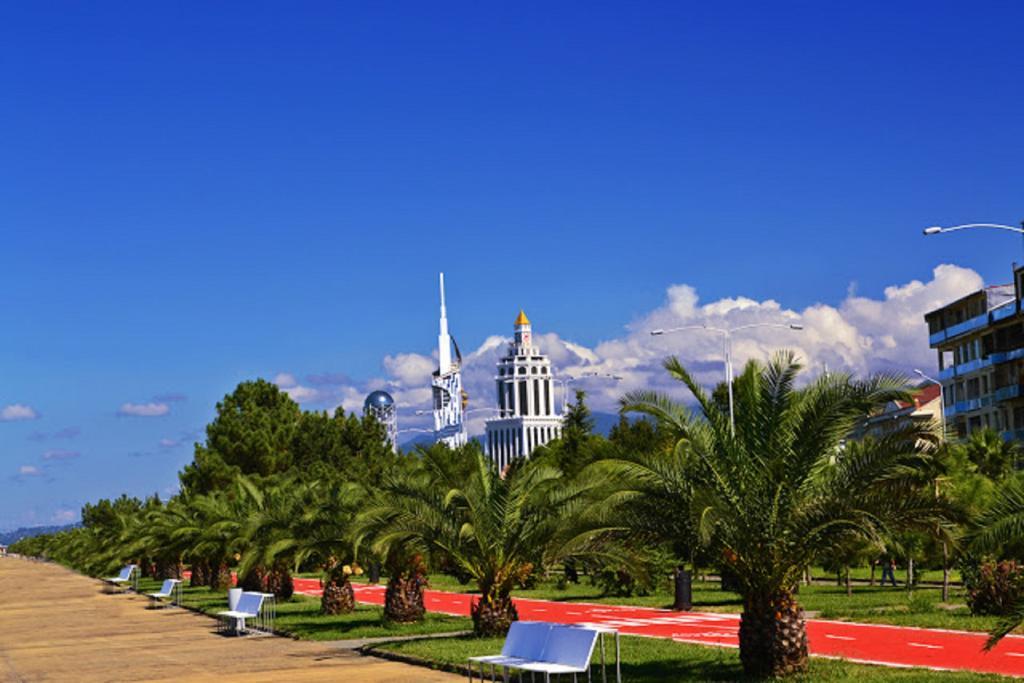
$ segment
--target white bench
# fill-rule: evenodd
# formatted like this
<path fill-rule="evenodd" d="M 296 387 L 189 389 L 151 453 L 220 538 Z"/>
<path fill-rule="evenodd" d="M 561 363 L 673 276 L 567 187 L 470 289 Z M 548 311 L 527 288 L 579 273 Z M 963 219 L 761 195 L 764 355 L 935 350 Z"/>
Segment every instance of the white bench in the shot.
<path fill-rule="evenodd" d="M 111 586 L 124 586 L 131 582 L 134 587 L 137 587 L 137 565 L 129 564 L 122 568 L 118 576 L 102 579 Z"/>
<path fill-rule="evenodd" d="M 493 682 L 495 667 L 502 667 L 505 680 L 509 669 L 543 674 L 546 683 L 550 681 L 551 675 L 572 674 L 575 682 L 579 673 L 586 673 L 590 681 L 590 662 L 599 633 L 594 629 L 538 622 L 514 622 L 511 626 L 501 655 L 469 658 L 480 663 L 482 681 L 484 674 L 484 664 L 491 664 Z M 472 664 L 469 677 L 472 682 Z"/>
<path fill-rule="evenodd" d="M 484 665 L 490 664 L 493 681 L 495 666 L 505 666 L 512 663 L 537 661 L 543 657 L 544 647 L 553 624 L 542 622 L 513 621 L 510 626 L 500 655 L 470 657 L 469 660 L 480 664 L 481 680 L 484 680 Z M 472 664 L 469 669 L 472 673 Z"/>
<path fill-rule="evenodd" d="M 233 631 L 237 636 L 246 633 L 246 628 L 245 623 L 246 619 L 256 619 L 260 614 L 264 598 L 263 593 L 251 592 L 243 592 L 235 609 L 227 611 L 220 612 L 216 615 L 227 623 L 233 624 Z"/>
<path fill-rule="evenodd" d="M 170 598 L 170 605 L 180 605 L 181 601 L 180 597 L 181 593 L 181 581 L 177 579 L 168 579 L 164 581 L 162 586 L 158 592 L 150 593 L 146 595 L 159 604 L 164 600 Z"/>

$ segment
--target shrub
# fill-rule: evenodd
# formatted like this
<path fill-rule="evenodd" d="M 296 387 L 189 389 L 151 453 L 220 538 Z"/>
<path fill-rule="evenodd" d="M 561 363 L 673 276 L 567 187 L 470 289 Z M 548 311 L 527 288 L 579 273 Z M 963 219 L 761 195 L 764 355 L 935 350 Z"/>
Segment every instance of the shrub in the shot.
<path fill-rule="evenodd" d="M 630 597 L 634 595 L 645 596 L 650 594 L 656 587 L 652 576 L 648 575 L 635 576 L 632 572 L 622 569 L 609 568 L 605 567 L 594 575 L 594 583 L 601 588 L 603 596 Z"/>
<path fill-rule="evenodd" d="M 967 592 L 967 603 L 973 615 L 1006 615 L 1024 595 L 1024 567 L 1013 560 L 986 561 L 972 567 L 965 567 L 962 574 Z"/>

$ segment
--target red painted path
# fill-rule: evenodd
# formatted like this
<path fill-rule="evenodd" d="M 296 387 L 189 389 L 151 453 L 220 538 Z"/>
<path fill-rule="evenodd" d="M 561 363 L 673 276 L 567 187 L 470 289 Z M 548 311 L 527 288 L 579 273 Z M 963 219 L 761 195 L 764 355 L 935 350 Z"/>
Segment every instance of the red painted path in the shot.
<path fill-rule="evenodd" d="M 966 670 L 1024 677 L 1024 636 L 1008 636 L 991 652 L 983 652 L 986 634 L 943 630 L 831 621 L 811 619 L 806 622 L 811 654 L 866 663 L 951 670 Z M 524 620 L 599 625 L 618 629 L 622 634 L 666 638 L 681 642 L 728 647 L 738 647 L 739 616 L 734 614 L 717 614 L 701 612 L 678 612 L 654 608 L 549 601 L 518 598 L 515 602 L 520 618 Z M 424 594 L 428 611 L 468 617 L 473 595 L 430 590 Z M 353 584 L 357 600 L 369 604 L 383 604 L 385 586 Z M 322 587 L 317 579 L 295 578 L 295 591 L 319 597 Z"/>

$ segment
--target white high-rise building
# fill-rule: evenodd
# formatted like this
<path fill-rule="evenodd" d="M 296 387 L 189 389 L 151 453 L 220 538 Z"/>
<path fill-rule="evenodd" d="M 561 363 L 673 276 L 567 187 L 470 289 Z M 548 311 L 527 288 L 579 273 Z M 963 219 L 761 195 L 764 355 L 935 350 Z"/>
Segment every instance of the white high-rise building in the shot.
<path fill-rule="evenodd" d="M 515 457 L 529 457 L 535 448 L 561 436 L 563 418 L 555 412 L 555 395 L 550 360 L 533 345 L 531 323 L 521 310 L 514 324 L 515 333 L 513 342 L 509 344 L 507 355 L 498 362 L 496 380 L 498 409 L 501 417 L 486 421 L 486 444 L 488 454 L 499 470 L 504 469 Z"/>
<path fill-rule="evenodd" d="M 452 349 L 453 341 L 448 331 L 445 300 L 444 275 L 440 273 L 440 325 L 438 341 L 439 368 L 432 375 L 434 429 L 436 441 L 443 442 L 453 448 L 467 444 L 468 440 L 464 422 L 464 415 L 468 399 L 462 387 L 461 370 L 461 358 L 455 345 L 457 360 L 452 359 Z"/>

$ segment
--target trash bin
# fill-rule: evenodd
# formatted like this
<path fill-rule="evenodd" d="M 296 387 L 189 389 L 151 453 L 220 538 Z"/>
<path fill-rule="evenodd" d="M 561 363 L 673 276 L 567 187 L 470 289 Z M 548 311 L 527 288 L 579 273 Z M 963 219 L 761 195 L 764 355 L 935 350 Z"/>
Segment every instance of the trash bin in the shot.
<path fill-rule="evenodd" d="M 676 610 L 688 611 L 692 609 L 692 578 L 690 572 L 682 567 L 678 567 L 674 573 L 674 598 L 673 609 Z"/>
<path fill-rule="evenodd" d="M 235 610 L 241 597 L 243 590 L 242 588 L 232 588 L 228 590 L 228 610 L 233 611 Z"/>

